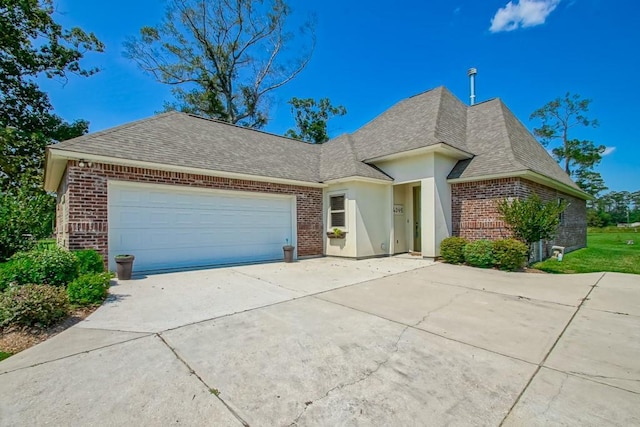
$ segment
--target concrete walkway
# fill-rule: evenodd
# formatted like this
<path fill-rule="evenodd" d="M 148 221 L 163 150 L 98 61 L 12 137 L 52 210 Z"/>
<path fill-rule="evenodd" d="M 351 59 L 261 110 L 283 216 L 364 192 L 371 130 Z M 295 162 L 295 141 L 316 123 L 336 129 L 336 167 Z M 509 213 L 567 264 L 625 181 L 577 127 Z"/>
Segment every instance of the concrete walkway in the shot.
<path fill-rule="evenodd" d="M 609 273 L 561 276 L 501 272 L 440 264 L 409 258 L 392 258 L 357 261 L 323 258 L 288 264 L 277 263 L 158 275 L 116 284 L 107 303 L 82 323 L 45 342 L 0 363 L 0 425 L 201 425 L 570 425 L 640 425 L 640 276 Z"/>

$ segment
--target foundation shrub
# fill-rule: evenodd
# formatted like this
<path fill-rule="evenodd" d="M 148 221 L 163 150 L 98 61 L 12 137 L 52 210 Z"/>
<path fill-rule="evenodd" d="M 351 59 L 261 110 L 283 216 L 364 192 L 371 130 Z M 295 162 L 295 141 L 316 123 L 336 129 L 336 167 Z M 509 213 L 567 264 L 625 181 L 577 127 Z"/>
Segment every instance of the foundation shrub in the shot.
<path fill-rule="evenodd" d="M 82 306 L 88 306 L 99 305 L 104 301 L 108 294 L 108 289 L 110 285 L 111 273 L 89 273 L 80 276 L 67 286 L 67 294 L 71 304 Z"/>
<path fill-rule="evenodd" d="M 495 260 L 495 264 L 500 270 L 512 271 L 521 270 L 525 265 L 528 255 L 528 247 L 523 243 L 515 239 L 507 239 L 503 240 L 498 240 L 493 242 L 493 255 Z"/>
<path fill-rule="evenodd" d="M 474 267 L 487 268 L 493 267 L 494 263 L 494 259 L 492 251 L 492 242 L 488 240 L 477 240 L 466 245 L 464 249 L 464 256 L 466 263 Z"/>
<path fill-rule="evenodd" d="M 440 247 L 440 254 L 444 261 L 448 263 L 455 264 L 461 264 L 465 262 L 464 249 L 468 242 L 466 239 L 459 237 L 448 237 L 441 242 Z"/>

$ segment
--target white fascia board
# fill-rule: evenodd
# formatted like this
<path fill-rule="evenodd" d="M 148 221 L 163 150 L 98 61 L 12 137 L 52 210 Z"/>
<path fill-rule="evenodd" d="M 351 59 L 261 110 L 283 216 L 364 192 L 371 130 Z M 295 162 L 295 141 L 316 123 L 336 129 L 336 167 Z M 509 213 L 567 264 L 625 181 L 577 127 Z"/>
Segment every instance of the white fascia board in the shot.
<path fill-rule="evenodd" d="M 391 154 L 364 160 L 365 163 L 372 163 L 397 159 L 436 152 L 444 154 L 455 158 L 459 160 L 472 158 L 473 154 L 464 151 L 451 146 L 445 143 L 439 143 L 433 145 Z"/>
<path fill-rule="evenodd" d="M 390 181 L 379 179 L 359 176 L 351 176 L 347 177 L 329 180 L 323 182 L 327 185 L 331 185 L 355 181 L 362 182 L 385 185 L 392 185 L 394 181 Z"/>
<path fill-rule="evenodd" d="M 66 167 L 66 160 L 82 160 L 94 162 L 158 170 L 219 177 L 233 179 L 252 181 L 275 183 L 279 184 L 321 188 L 328 187 L 325 183 L 312 182 L 247 174 L 196 168 L 149 162 L 82 153 L 58 149 L 52 147 L 48 149 L 50 154 L 47 160 L 47 168 L 49 167 L 49 163 L 58 159 L 63 159 Z M 59 174 L 54 172 L 51 179 L 53 182 L 53 177 L 58 176 L 58 180 L 55 184 L 57 190 L 57 185 L 65 170 L 62 170 Z"/>

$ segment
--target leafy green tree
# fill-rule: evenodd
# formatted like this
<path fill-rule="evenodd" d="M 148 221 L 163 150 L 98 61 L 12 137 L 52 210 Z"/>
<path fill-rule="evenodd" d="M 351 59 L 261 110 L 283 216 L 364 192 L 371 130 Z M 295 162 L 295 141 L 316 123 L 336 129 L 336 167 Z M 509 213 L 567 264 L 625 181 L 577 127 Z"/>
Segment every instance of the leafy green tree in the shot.
<path fill-rule="evenodd" d="M 266 124 L 268 117 L 266 99 L 269 93 L 286 84 L 298 75 L 309 62 L 315 38 L 313 26 L 307 22 L 299 29 L 311 37 L 311 46 L 306 48 L 299 43 L 294 43 L 292 32 L 288 30 L 287 22 L 291 14 L 291 9 L 284 0 L 213 0 L 209 1 L 193 0 L 169 0 L 165 19 L 159 25 L 142 27 L 138 37 L 129 39 L 125 44 L 125 55 L 162 83 L 171 85 L 176 102 L 165 104 L 165 109 L 175 109 L 253 128 L 260 128 Z"/>
<path fill-rule="evenodd" d="M 530 259 L 533 244 L 541 240 L 550 240 L 555 237 L 560 221 L 560 214 L 566 209 L 567 204 L 564 200 L 543 202 L 536 193 L 524 199 L 518 198 L 512 200 L 506 199 L 500 200 L 497 204 L 497 209 L 502 219 L 513 234 L 515 238 L 528 245 Z"/>
<path fill-rule="evenodd" d="M 565 172 L 569 175 L 575 177 L 577 173 L 591 172 L 591 178 L 597 173 L 592 170 L 601 160 L 606 147 L 602 145 L 596 145 L 593 141 L 573 139 L 569 137 L 570 130 L 577 127 L 598 127 L 598 120 L 588 119 L 587 114 L 591 103 L 591 99 L 582 99 L 580 95 L 567 92 L 563 98 L 558 98 L 549 102 L 531 114 L 530 119 L 539 119 L 542 125 L 533 131 L 545 148 L 555 141 L 559 141 L 559 146 L 552 148 L 552 154 L 559 163 L 563 163 Z"/>
<path fill-rule="evenodd" d="M 92 75 L 99 70 L 82 68 L 80 61 L 87 51 L 102 51 L 104 47 L 92 32 L 88 34 L 79 28 L 64 29 L 53 19 L 54 7 L 52 0 L 3 0 L 0 6 L 0 189 L 6 189 L 23 185 L 36 186 L 41 178 L 45 145 L 85 133 L 87 129 L 87 123 L 83 121 L 67 123 L 55 114 L 47 94 L 40 90 L 35 79 L 41 76 L 52 78 L 67 79 L 69 73 L 84 76 Z"/>
<path fill-rule="evenodd" d="M 329 140 L 329 136 L 327 132 L 327 123 L 330 118 L 337 116 L 344 116 L 347 112 L 345 107 L 341 106 L 333 106 L 328 98 L 323 98 L 317 101 L 311 98 L 307 98 L 303 99 L 294 97 L 289 102 L 296 124 L 297 130 L 289 129 L 284 135 L 294 139 L 320 144 Z"/>
<path fill-rule="evenodd" d="M 40 191 L 35 191 L 25 186 L 20 188 L 16 188 L 4 192 L 0 191 L 0 263 L 17 252 L 29 249 L 35 240 L 49 236 L 53 229 L 53 223 L 55 216 L 55 197 Z"/>

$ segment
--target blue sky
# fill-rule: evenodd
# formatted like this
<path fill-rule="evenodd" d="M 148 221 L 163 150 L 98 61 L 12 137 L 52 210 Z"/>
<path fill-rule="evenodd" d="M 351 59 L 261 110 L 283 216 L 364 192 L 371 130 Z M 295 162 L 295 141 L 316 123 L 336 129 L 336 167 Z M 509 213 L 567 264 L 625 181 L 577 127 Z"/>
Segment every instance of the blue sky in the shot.
<path fill-rule="evenodd" d="M 600 121 L 599 128 L 577 131 L 569 136 L 592 140 L 609 148 L 598 169 L 610 190 L 640 190 L 640 76 L 640 27 L 637 23 L 640 5 L 634 0 L 522 0 L 398 1 L 394 2 L 327 0 L 320 2 L 289 0 L 295 11 L 294 18 L 302 20 L 310 13 L 315 13 L 317 44 L 311 63 L 296 79 L 273 94 L 271 100 L 270 121 L 265 130 L 281 134 L 294 125 L 287 101 L 293 96 L 318 98 L 325 97 L 347 108 L 348 114 L 329 123 L 331 136 L 354 131 L 403 98 L 443 85 L 467 103 L 469 94 L 467 68 L 477 67 L 477 102 L 499 96 L 528 128 L 536 126 L 529 119 L 530 112 L 568 91 L 593 99 L 590 115 Z M 65 85 L 58 81 L 43 82 L 42 87 L 49 92 L 56 112 L 67 120 L 84 119 L 89 121 L 92 132 L 153 115 L 170 96 L 169 89 L 138 69 L 136 65 L 122 56 L 122 45 L 127 37 L 136 34 L 141 26 L 157 24 L 164 13 L 163 1 L 147 0 L 96 2 L 82 0 L 58 0 L 56 19 L 65 26 L 79 26 L 96 34 L 106 45 L 106 53 L 86 55 L 85 66 L 99 66 L 103 71 L 89 78 L 71 78 Z"/>

